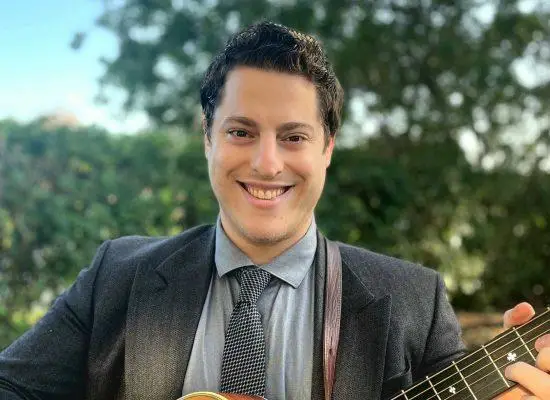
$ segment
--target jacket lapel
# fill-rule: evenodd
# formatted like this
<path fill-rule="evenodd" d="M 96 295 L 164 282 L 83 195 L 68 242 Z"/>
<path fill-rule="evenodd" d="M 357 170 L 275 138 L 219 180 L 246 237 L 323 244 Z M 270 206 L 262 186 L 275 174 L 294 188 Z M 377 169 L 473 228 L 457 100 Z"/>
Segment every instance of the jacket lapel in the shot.
<path fill-rule="evenodd" d="M 215 236 L 213 228 L 193 239 L 182 248 L 172 254 L 153 269 L 144 265 L 138 267 L 128 310 L 126 337 L 125 372 L 123 391 L 123 397 L 129 399 L 166 399 L 180 397 L 184 378 L 203 304 L 209 288 L 212 274 Z"/>
<path fill-rule="evenodd" d="M 384 366 L 390 318 L 391 304 L 391 296 L 387 295 L 380 298 L 374 298 L 363 284 L 347 265 L 343 265 L 342 278 L 343 294 L 340 339 L 337 357 L 334 390 L 334 400 L 347 399 L 379 399 L 382 389 Z"/>
<path fill-rule="evenodd" d="M 342 303 L 340 335 L 336 364 L 335 382 L 333 389 L 333 399 L 337 400 L 352 399 L 379 399 L 382 388 L 384 365 L 390 318 L 391 306 L 391 299 L 389 295 L 376 299 L 358 275 L 365 275 L 355 273 L 353 268 L 342 259 Z M 318 243 L 315 266 L 316 272 L 314 326 L 314 348 L 312 386 L 312 400 L 324 400 L 323 349 L 323 326 L 326 254 L 323 235 L 318 234 Z"/>
<path fill-rule="evenodd" d="M 324 306 L 325 277 L 326 263 L 326 253 L 324 237 L 317 231 L 317 247 L 314 265 L 316 277 L 315 276 L 314 332 L 312 377 L 312 385 L 311 390 L 312 396 L 312 400 L 324 400 L 323 351 L 323 328 Z"/>

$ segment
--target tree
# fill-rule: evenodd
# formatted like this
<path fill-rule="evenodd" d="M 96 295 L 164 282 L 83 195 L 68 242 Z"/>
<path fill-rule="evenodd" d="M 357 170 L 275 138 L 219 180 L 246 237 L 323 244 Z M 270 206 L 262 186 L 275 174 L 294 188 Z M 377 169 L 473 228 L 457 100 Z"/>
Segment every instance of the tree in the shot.
<path fill-rule="evenodd" d="M 89 127 L 60 127 L 48 128 L 42 119 L 30 124 L 21 125 L 8 121 L 0 122 L 0 184 L 0 289 L 0 349 L 25 330 L 41 316 L 53 299 L 73 281 L 80 270 L 89 264 L 98 245 L 103 241 L 125 235 L 172 235 L 200 221 L 215 220 L 215 205 L 211 195 L 207 194 L 208 180 L 201 180 L 199 171 L 206 169 L 195 159 L 198 154 L 192 145 L 176 145 L 169 134 L 157 132 L 132 136 L 113 136 L 100 129 Z M 185 155 L 193 148 L 191 158 Z M 193 172 L 188 178 L 185 171 Z"/>
<path fill-rule="evenodd" d="M 119 86 L 127 92 L 126 107 L 144 109 L 157 124 L 185 126 L 189 132 L 198 130 L 198 85 L 209 60 L 237 29 L 261 19 L 269 19 L 315 35 L 323 41 L 347 94 L 346 123 L 341 141 L 353 147 L 333 167 L 337 182 L 327 187 L 328 196 L 343 196 L 344 207 L 335 214 L 320 204 L 320 213 L 331 219 L 326 225 L 338 237 L 433 265 L 443 271 L 459 305 L 506 305 L 497 299 L 487 280 L 496 278 L 504 256 L 512 266 L 517 257 L 501 250 L 524 245 L 513 232 L 515 226 L 531 226 L 531 220 L 546 221 L 546 197 L 531 211 L 517 206 L 517 200 L 541 192 L 532 184 L 527 191 L 523 182 L 545 180 L 544 164 L 548 164 L 550 85 L 550 8 L 542 1 L 497 0 L 490 2 L 475 0 L 403 0 L 359 2 L 348 0 L 305 1 L 229 0 L 224 2 L 129 0 L 121 2 L 105 1 L 105 11 L 97 24 L 115 34 L 121 43 L 116 58 L 104 61 L 106 68 L 101 84 Z M 540 292 L 541 267 L 528 283 L 510 267 L 507 282 L 525 282 L 521 289 L 506 292 L 517 297 Z M 547 259 L 539 250 L 548 247 L 543 236 L 530 237 L 532 265 L 545 265 Z M 505 210 L 503 218 L 489 217 L 497 209 Z M 499 235 L 500 229 L 507 229 L 507 235 Z M 345 219 L 355 212 L 356 219 Z"/>
<path fill-rule="evenodd" d="M 519 2 L 511 0 L 485 1 L 414 0 L 357 2 L 349 0 L 306 1 L 229 0 L 222 2 L 141 0 L 105 1 L 105 11 L 98 21 L 98 25 L 113 32 L 120 41 L 118 57 L 104 61 L 106 68 L 101 84 L 121 86 L 127 93 L 126 107 L 144 108 L 157 123 L 196 128 L 199 81 L 211 57 L 238 28 L 264 17 L 313 34 L 323 40 L 347 95 L 348 115 L 352 112 L 351 105 L 356 104 L 361 110 L 355 119 L 364 124 L 362 113 L 375 120 L 380 135 L 406 135 L 411 140 L 440 141 L 450 134 L 456 142 L 465 128 L 476 135 L 483 147 L 482 155 L 499 151 L 512 152 L 511 145 L 501 138 L 510 125 L 529 115 L 539 118 L 547 114 L 550 88 L 549 81 L 550 44 L 547 40 L 550 29 L 549 7 L 534 0 L 531 11 L 524 11 Z M 75 40 L 76 48 L 84 41 Z M 535 129 L 534 137 L 543 131 Z"/>

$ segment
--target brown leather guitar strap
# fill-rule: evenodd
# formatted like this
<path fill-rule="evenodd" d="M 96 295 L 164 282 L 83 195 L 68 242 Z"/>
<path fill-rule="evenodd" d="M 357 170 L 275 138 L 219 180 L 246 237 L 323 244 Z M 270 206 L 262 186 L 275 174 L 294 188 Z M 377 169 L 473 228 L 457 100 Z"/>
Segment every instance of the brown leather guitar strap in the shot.
<path fill-rule="evenodd" d="M 323 351 L 324 382 L 325 400 L 330 400 L 334 382 L 336 359 L 339 339 L 341 308 L 342 284 L 342 267 L 340 251 L 337 244 L 325 238 L 326 246 L 326 255 L 327 263 L 326 274 L 325 297 L 324 328 Z"/>

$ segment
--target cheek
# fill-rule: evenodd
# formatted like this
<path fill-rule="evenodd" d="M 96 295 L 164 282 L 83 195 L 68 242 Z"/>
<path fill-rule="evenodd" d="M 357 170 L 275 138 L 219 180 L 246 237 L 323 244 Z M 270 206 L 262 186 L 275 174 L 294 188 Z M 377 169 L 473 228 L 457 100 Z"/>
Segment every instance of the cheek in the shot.
<path fill-rule="evenodd" d="M 299 159 L 297 158 L 293 165 L 296 171 L 303 179 L 307 181 L 309 185 L 315 185 L 322 181 L 325 171 L 325 159 L 320 157 L 306 157 Z"/>
<path fill-rule="evenodd" d="M 217 179 L 222 177 L 218 175 L 223 175 L 231 166 L 231 152 L 218 147 L 211 152 L 210 155 L 209 163 L 211 171 L 215 174 Z"/>
<path fill-rule="evenodd" d="M 297 174 L 305 178 L 305 179 L 309 179 L 314 173 L 315 168 L 314 167 L 316 161 L 314 157 L 302 154 L 290 154 L 290 157 L 287 158 L 285 163 L 287 167 Z"/>
<path fill-rule="evenodd" d="M 211 152 L 208 164 L 209 164 L 210 176 L 212 184 L 216 186 L 215 192 L 216 190 L 219 195 L 226 197 L 232 194 L 234 189 L 235 180 L 239 176 L 243 176 L 245 175 L 243 166 L 246 164 L 244 156 L 241 151 L 227 147 L 219 147 Z"/>

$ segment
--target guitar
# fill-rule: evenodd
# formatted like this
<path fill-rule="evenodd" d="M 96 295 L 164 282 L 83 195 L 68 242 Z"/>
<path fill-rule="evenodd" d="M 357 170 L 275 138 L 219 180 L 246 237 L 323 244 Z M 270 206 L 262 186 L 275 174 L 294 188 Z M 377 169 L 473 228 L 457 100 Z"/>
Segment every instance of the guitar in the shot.
<path fill-rule="evenodd" d="M 507 366 L 518 361 L 523 361 L 534 366 L 536 359 L 536 352 L 534 344 L 537 338 L 550 332 L 550 306 L 546 311 L 538 315 L 523 325 L 508 329 L 478 349 L 469 353 L 455 361 L 449 366 L 438 372 L 428 376 L 422 381 L 416 383 L 392 397 L 390 400 L 490 400 L 514 387 L 516 383 L 505 378 L 504 371 Z M 232 394 L 219 394 L 208 392 L 195 392 L 182 397 L 177 400 L 262 400 L 262 397 Z"/>

